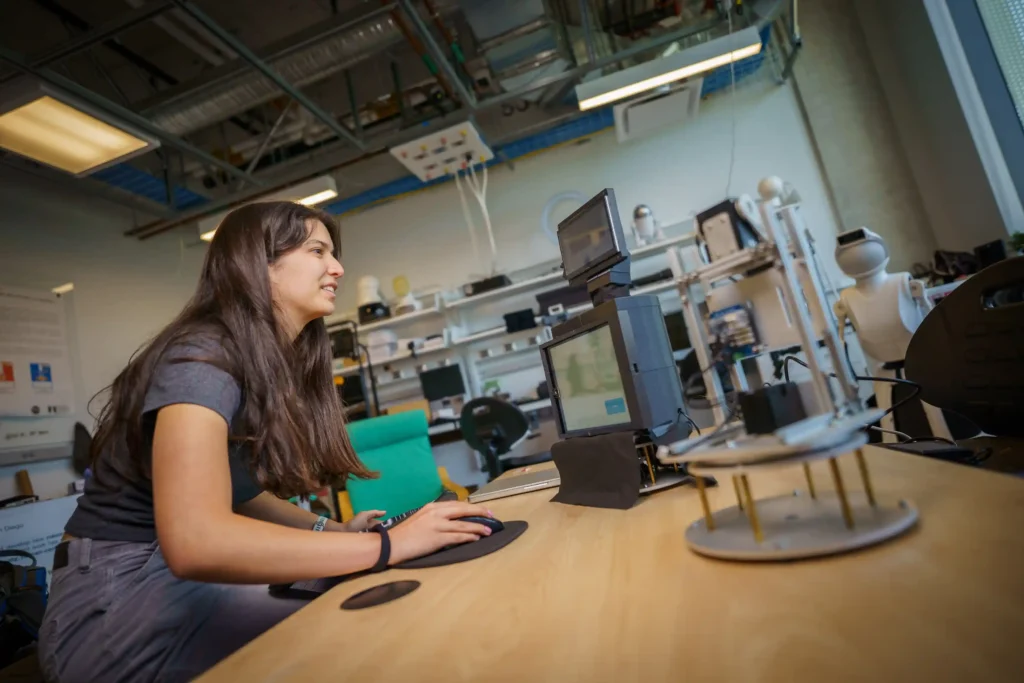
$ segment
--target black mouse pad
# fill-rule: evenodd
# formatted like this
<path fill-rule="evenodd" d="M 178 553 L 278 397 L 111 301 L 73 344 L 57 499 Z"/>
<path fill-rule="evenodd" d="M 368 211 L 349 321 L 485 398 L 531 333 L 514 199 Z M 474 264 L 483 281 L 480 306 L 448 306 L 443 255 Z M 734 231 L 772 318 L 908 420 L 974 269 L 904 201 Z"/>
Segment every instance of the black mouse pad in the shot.
<path fill-rule="evenodd" d="M 346 599 L 341 605 L 341 609 L 348 610 L 358 610 L 376 606 L 390 602 L 406 595 L 417 589 L 420 585 L 419 581 L 396 581 L 378 585 L 359 592 Z"/>
<path fill-rule="evenodd" d="M 528 527 L 527 521 L 505 521 L 503 529 L 479 540 L 462 544 L 421 557 L 410 560 L 394 565 L 393 568 L 406 569 L 413 569 L 443 566 L 467 561 L 488 555 L 508 545 L 525 532 Z"/>

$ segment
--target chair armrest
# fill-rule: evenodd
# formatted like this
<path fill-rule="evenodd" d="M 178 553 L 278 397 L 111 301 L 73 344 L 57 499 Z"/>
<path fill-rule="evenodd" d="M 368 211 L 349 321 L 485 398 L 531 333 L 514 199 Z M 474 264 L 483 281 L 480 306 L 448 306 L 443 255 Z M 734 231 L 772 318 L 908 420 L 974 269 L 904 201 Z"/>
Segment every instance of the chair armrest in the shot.
<path fill-rule="evenodd" d="M 438 467 L 438 473 L 442 483 L 443 487 L 447 490 L 457 494 L 459 501 L 467 501 L 469 497 L 469 494 L 467 489 L 453 482 L 450 478 L 445 467 Z"/>

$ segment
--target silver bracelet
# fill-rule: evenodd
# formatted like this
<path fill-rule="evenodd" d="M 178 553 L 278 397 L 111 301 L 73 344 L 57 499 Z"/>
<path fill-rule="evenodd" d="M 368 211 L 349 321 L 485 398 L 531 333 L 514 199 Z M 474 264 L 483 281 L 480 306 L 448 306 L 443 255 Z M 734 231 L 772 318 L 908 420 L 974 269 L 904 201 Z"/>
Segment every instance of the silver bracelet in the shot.
<path fill-rule="evenodd" d="M 329 518 L 325 516 L 320 516 L 315 523 L 312 528 L 313 531 L 319 532 L 324 530 L 329 520 Z"/>

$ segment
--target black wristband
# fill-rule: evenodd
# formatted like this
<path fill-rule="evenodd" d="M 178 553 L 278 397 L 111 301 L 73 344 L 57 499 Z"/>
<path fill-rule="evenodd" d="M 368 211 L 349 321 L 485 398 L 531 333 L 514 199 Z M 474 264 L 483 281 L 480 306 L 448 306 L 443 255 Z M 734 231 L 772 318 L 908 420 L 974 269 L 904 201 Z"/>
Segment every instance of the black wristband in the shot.
<path fill-rule="evenodd" d="M 378 524 L 371 528 L 371 531 L 378 533 L 381 537 L 381 551 L 377 562 L 370 571 L 376 573 L 386 570 L 389 564 L 391 547 L 388 531 L 382 525 Z"/>

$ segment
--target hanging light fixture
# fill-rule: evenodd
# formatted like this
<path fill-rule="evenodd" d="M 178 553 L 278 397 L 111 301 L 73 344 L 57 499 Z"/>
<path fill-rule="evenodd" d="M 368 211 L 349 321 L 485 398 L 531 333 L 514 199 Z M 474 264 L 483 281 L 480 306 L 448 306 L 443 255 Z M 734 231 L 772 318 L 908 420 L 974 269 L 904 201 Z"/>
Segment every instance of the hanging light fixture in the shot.
<path fill-rule="evenodd" d="M 606 105 L 659 87 L 664 85 L 700 74 L 758 54 L 763 47 L 756 27 L 749 27 L 738 32 L 710 40 L 704 43 L 680 50 L 668 55 L 582 83 L 575 87 L 580 110 L 587 110 Z"/>
<path fill-rule="evenodd" d="M 106 113 L 81 101 L 53 86 L 24 76 L 10 88 L 5 87 L 0 100 L 0 146 L 16 154 L 77 176 L 84 176 L 157 147 L 159 143 Z"/>

